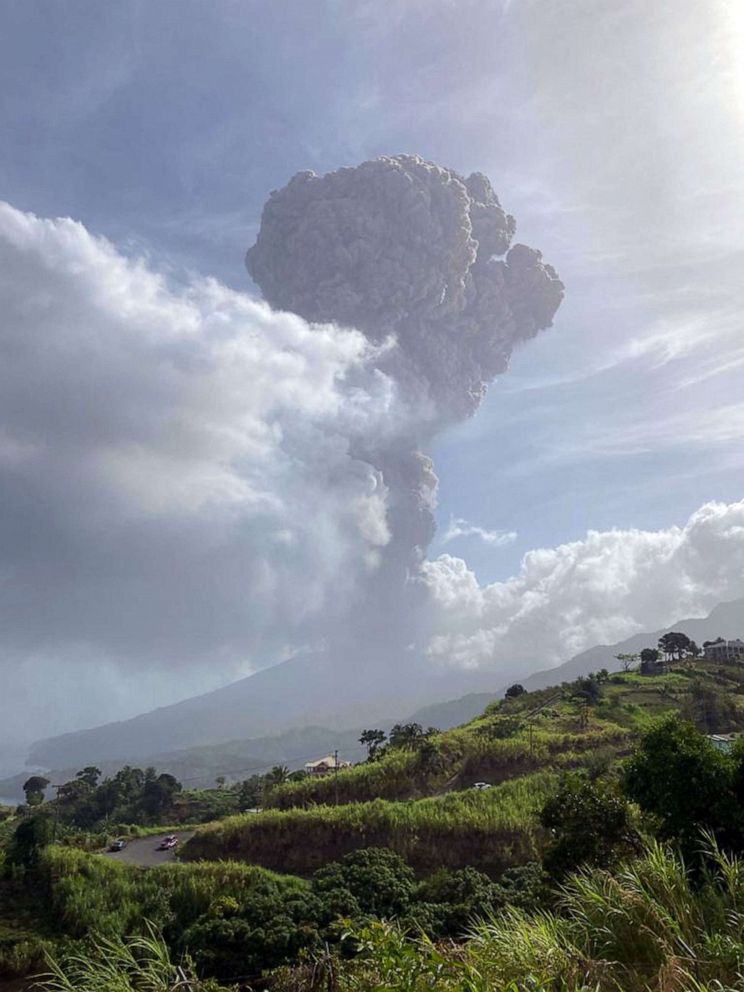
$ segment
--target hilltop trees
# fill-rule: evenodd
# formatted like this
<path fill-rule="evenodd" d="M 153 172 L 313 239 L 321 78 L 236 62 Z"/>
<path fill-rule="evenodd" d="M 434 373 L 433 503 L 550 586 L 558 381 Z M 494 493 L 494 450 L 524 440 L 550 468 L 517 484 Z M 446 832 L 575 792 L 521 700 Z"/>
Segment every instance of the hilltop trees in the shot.
<path fill-rule="evenodd" d="M 505 698 L 507 699 L 516 698 L 520 696 L 526 692 L 526 691 L 522 685 L 518 683 L 515 683 L 508 688 L 505 692 Z"/>
<path fill-rule="evenodd" d="M 389 734 L 388 743 L 391 748 L 399 748 L 405 750 L 417 750 L 427 738 L 439 732 L 436 727 L 428 727 L 425 731 L 421 725 L 415 722 L 403 724 L 397 724 L 392 727 Z"/>
<path fill-rule="evenodd" d="M 637 665 L 639 658 L 638 654 L 632 653 L 620 653 L 614 656 L 621 664 L 624 672 L 627 672 Z"/>
<path fill-rule="evenodd" d="M 44 791 L 50 783 L 49 779 L 39 775 L 35 775 L 28 778 L 22 787 L 25 794 L 27 805 L 32 806 L 40 805 L 43 801 L 44 797 Z"/>
<path fill-rule="evenodd" d="M 679 632 L 669 632 L 661 636 L 658 642 L 658 646 L 666 660 L 680 660 L 688 654 L 692 652 L 693 643 L 689 637 L 683 633 Z M 696 645 L 693 646 L 698 650 Z"/>
<path fill-rule="evenodd" d="M 386 735 L 382 730 L 376 729 L 364 729 L 359 738 L 359 743 L 367 747 L 367 760 L 371 762 L 378 758 L 386 740 Z"/>

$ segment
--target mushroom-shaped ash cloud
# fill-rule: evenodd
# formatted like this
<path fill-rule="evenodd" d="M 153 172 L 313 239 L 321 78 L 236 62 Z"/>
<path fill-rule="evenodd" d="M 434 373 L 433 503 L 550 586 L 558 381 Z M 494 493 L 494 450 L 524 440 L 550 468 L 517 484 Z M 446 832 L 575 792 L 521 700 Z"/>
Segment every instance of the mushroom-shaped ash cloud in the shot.
<path fill-rule="evenodd" d="M 386 367 L 412 401 L 433 403 L 433 419 L 438 422 L 468 415 L 475 410 L 490 380 L 505 369 L 514 346 L 549 326 L 562 298 L 563 286 L 552 267 L 542 262 L 540 252 L 518 244 L 509 249 L 515 230 L 515 220 L 503 210 L 487 178 L 478 172 L 467 178 L 412 155 L 381 158 L 320 176 L 310 172 L 299 172 L 283 189 L 273 192 L 264 209 L 259 234 L 245 261 L 249 272 L 272 307 L 293 311 L 311 321 L 333 321 L 358 328 L 375 342 L 394 334 L 398 345 L 388 354 Z"/>

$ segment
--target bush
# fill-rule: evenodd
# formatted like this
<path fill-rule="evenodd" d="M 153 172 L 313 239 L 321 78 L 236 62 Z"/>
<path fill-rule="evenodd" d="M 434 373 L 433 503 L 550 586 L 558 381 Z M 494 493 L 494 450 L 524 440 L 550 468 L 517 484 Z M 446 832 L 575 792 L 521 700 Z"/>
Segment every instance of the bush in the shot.
<path fill-rule="evenodd" d="M 409 907 L 413 895 L 415 880 L 413 871 L 399 855 L 387 848 L 368 848 L 352 852 L 339 861 L 315 872 L 312 883 L 313 893 L 337 913 L 337 907 L 345 904 L 358 907 L 358 913 L 382 917 L 391 917 L 403 914 Z"/>
<path fill-rule="evenodd" d="M 540 815 L 540 821 L 552 834 L 544 859 L 545 870 L 554 878 L 561 878 L 582 865 L 608 867 L 622 857 L 629 856 L 638 846 L 638 837 L 633 825 L 629 805 L 606 785 L 575 776 L 565 778 L 559 789 L 545 804 Z"/>

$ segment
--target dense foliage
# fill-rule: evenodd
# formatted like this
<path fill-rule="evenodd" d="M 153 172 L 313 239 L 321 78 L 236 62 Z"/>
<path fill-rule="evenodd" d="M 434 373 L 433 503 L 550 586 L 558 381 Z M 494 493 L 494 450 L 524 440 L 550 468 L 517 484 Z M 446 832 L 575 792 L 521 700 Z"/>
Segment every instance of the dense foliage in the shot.
<path fill-rule="evenodd" d="M 96 767 L 84 768 L 53 802 L 35 801 L 0 827 L 6 874 L 0 890 L 0 975 L 35 969 L 50 947 L 65 961 L 56 972 L 54 990 L 175 988 L 173 962 L 192 961 L 196 976 L 281 990 L 484 989 L 543 992 L 689 992 L 744 991 L 744 867 L 737 859 L 744 847 L 744 745 L 723 754 L 700 731 L 729 729 L 743 723 L 744 669 L 693 662 L 692 648 L 668 641 L 642 671 L 600 672 L 536 694 L 514 689 L 477 719 L 445 734 L 404 723 L 390 733 L 364 731 L 368 762 L 324 780 L 305 780 L 282 765 L 237 785 L 189 795 L 189 805 L 223 813 L 268 803 L 272 809 L 229 817 L 199 829 L 182 854 L 194 861 L 144 870 L 58 845 L 60 841 L 93 849 L 117 815 L 150 824 L 176 809 L 186 794 L 154 771 L 128 769 L 103 782 Z M 29 779 L 29 799 L 44 786 Z"/>

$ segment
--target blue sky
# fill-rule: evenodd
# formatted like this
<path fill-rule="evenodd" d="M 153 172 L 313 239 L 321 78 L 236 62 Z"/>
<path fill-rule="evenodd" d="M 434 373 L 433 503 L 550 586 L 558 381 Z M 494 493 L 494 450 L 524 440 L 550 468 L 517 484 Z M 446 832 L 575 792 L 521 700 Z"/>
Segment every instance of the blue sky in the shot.
<path fill-rule="evenodd" d="M 242 257 L 255 238 L 265 197 L 302 168 L 323 172 L 383 154 L 416 153 L 462 172 L 483 171 L 517 222 L 517 240 L 540 248 L 566 284 L 566 297 L 552 329 L 514 355 L 511 371 L 495 383 L 477 416 L 440 436 L 432 452 L 440 479 L 439 534 L 431 552 L 463 556 L 483 583 L 515 574 L 525 551 L 581 539 L 590 529 L 634 528 L 654 531 L 682 524 L 703 502 L 741 500 L 744 480 L 742 375 L 744 270 L 744 19 L 735 0 L 644 2 L 633 0 L 400 0 L 390 4 L 363 0 L 179 0 L 56 0 L 8 0 L 0 43 L 0 195 L 16 208 L 49 217 L 71 216 L 130 256 L 142 255 L 175 286 L 209 273 L 236 290 L 251 290 Z M 492 543 L 473 533 L 444 540 L 451 519 L 488 531 L 515 532 L 514 540 Z"/>

